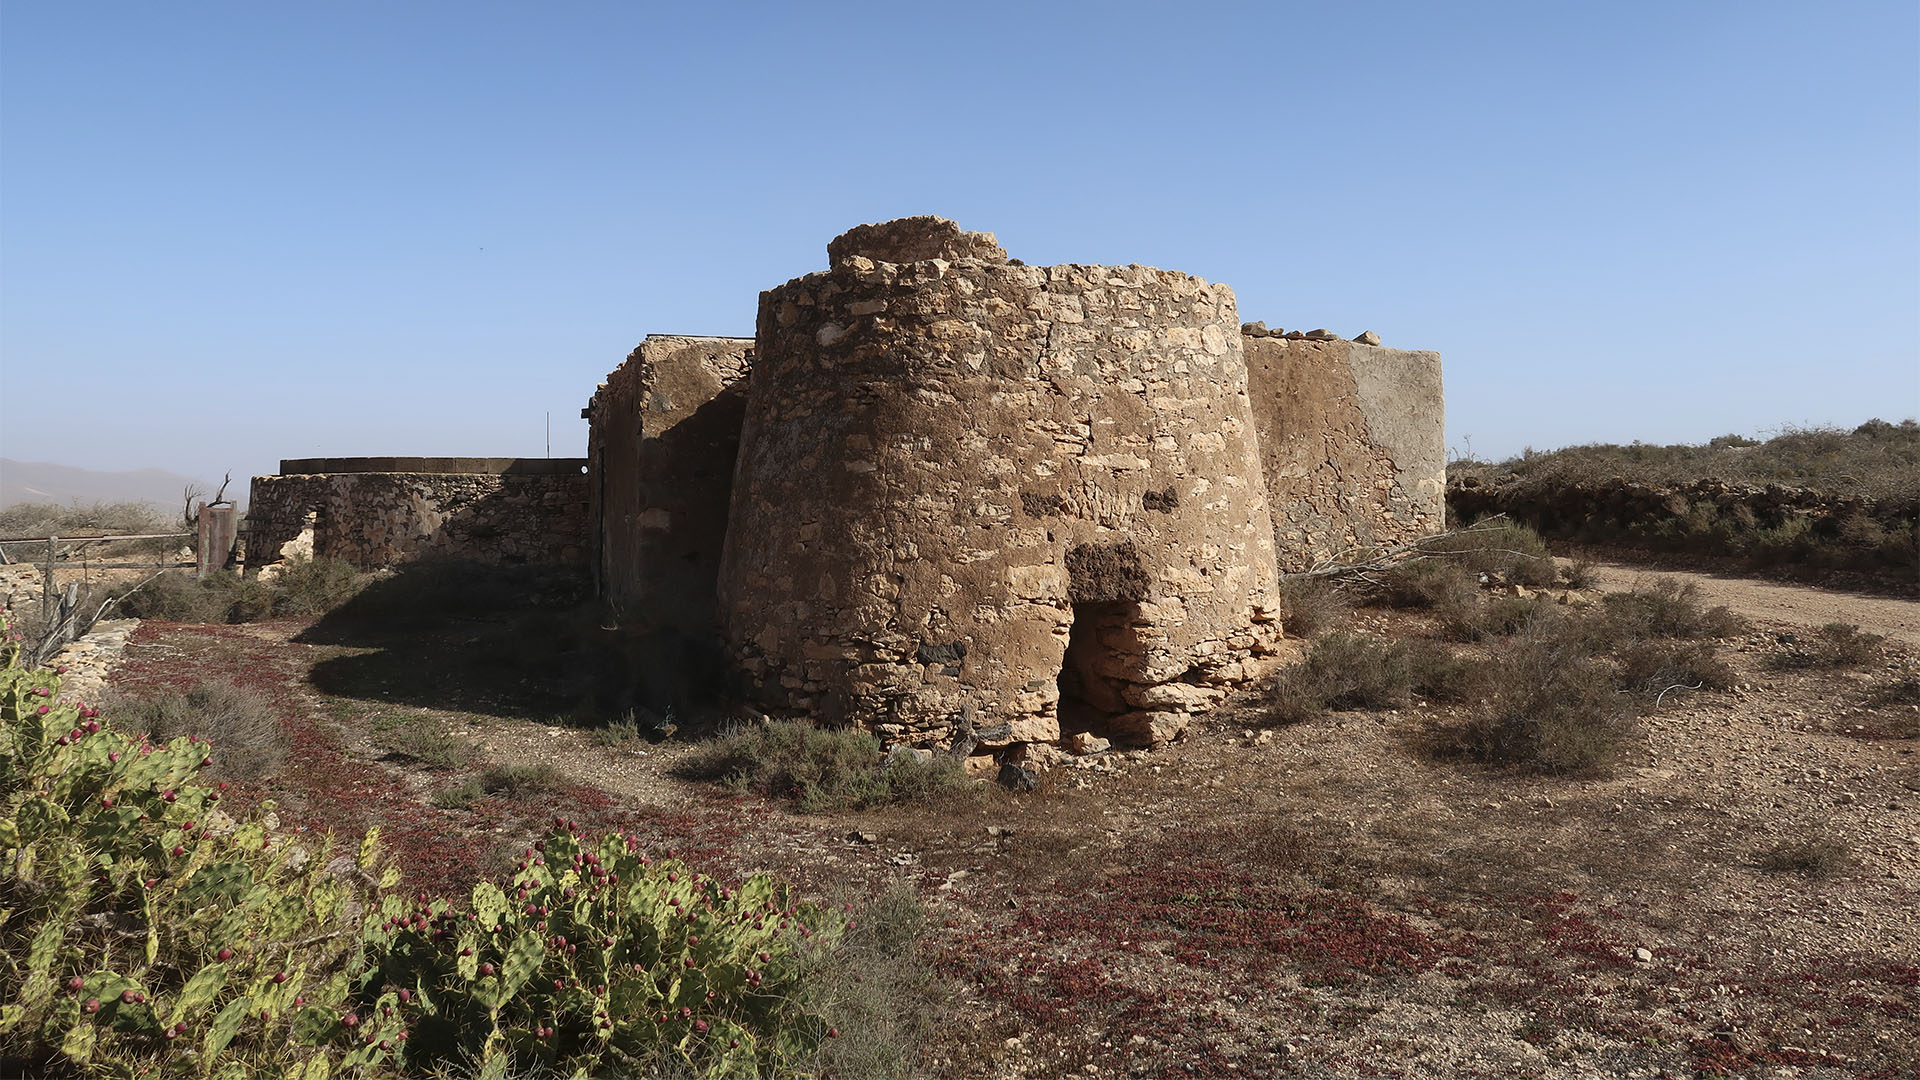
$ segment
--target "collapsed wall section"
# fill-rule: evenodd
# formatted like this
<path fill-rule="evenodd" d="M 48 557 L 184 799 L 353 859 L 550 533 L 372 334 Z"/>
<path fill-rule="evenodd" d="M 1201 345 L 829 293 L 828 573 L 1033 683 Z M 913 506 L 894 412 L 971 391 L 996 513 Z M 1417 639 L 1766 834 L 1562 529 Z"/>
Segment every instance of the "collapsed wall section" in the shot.
<path fill-rule="evenodd" d="M 593 561 L 601 595 L 633 623 L 710 633 L 716 622 L 715 581 L 727 525 L 733 472 L 753 355 L 753 339 L 650 334 L 596 392 L 583 414 L 589 421 L 589 492 L 596 544 Z"/>
<path fill-rule="evenodd" d="M 449 557 L 488 563 L 585 565 L 591 545 L 584 459 L 337 458 L 283 461 L 280 475 L 252 477 L 246 521 L 248 568 L 271 565 L 293 555 L 340 559 L 366 570 L 388 568 L 424 557 Z M 442 471 L 407 471 L 411 467 Z"/>
<path fill-rule="evenodd" d="M 1355 549 L 1403 543 L 1442 530 L 1445 518 L 1445 437 L 1440 355 L 1436 352 L 1399 350 L 1348 340 L 1266 336 L 1263 332 L 1242 337 L 1262 466 L 1276 531 L 1276 557 L 1282 573 L 1303 570 L 1320 561 Z"/>
<path fill-rule="evenodd" d="M 1273 541 L 1232 291 L 1183 274 L 1136 266 L 1024 266 L 1007 261 L 988 237 L 930 218 L 854 230 L 830 246 L 832 267 L 761 294 L 756 352 L 719 584 L 722 617 L 733 654 L 771 705 L 865 726 L 902 742 L 942 740 L 969 705 L 988 723 L 1010 721 L 1014 743 L 1059 738 L 1061 684 L 1085 681 L 1118 735 L 1140 742 L 1164 741 L 1224 694 L 1222 687 L 1270 670 L 1277 642 Z M 1070 640 L 1076 645 L 1075 672 L 1062 679 Z"/>

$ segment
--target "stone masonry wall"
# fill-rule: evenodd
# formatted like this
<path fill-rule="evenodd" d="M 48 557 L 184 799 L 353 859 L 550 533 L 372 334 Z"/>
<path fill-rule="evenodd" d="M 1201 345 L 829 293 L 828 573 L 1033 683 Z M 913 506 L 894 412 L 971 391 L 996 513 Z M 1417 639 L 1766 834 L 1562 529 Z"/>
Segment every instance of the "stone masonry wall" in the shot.
<path fill-rule="evenodd" d="M 771 704 L 861 724 L 902 742 L 941 740 L 969 704 L 987 725 L 1010 721 L 1014 743 L 1059 738 L 1060 682 L 1071 642 L 1086 698 L 1110 712 L 1114 733 L 1137 742 L 1162 742 L 1224 694 L 1222 687 L 1270 670 L 1278 641 L 1273 540 L 1232 290 L 1182 274 L 1137 266 L 1025 266 L 1009 261 L 990 238 L 929 217 L 854 230 L 830 246 L 831 267 L 761 294 L 755 359 L 719 582 L 722 615 L 734 654 Z"/>
<path fill-rule="evenodd" d="M 715 581 L 726 531 L 733 471 L 746 404 L 747 381 L 753 354 L 753 339 L 649 335 L 596 392 L 585 413 L 589 421 L 589 495 L 597 542 L 593 562 L 602 595 L 632 623 L 711 633 L 716 625 Z"/>
<path fill-rule="evenodd" d="M 1442 530 L 1445 518 L 1445 446 L 1440 354 L 1390 349 L 1328 334 L 1272 336 L 1259 324 L 1251 324 L 1243 342 L 1262 465 L 1276 529 L 1276 556 L 1281 572 L 1303 571 L 1318 561 L 1359 548 L 1399 544 Z"/>
<path fill-rule="evenodd" d="M 268 565 L 294 554 L 343 559 L 363 569 L 386 568 L 431 555 L 498 563 L 586 564 L 591 545 L 583 459 L 538 459 L 537 470 L 469 473 L 381 472 L 288 473 L 253 477 L 247 516 L 248 567 Z M 461 459 L 434 459 L 440 467 L 457 467 Z M 354 459 L 337 459 L 330 465 L 350 468 Z"/>

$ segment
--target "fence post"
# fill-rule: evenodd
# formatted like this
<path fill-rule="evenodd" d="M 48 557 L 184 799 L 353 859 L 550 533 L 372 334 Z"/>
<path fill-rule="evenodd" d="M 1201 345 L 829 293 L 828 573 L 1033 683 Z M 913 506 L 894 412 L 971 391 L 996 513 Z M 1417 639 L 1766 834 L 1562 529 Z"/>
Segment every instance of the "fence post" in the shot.
<path fill-rule="evenodd" d="M 208 505 L 202 502 L 198 519 L 197 576 L 202 579 L 225 568 L 233 551 L 237 536 L 235 507 L 231 504 Z"/>
<path fill-rule="evenodd" d="M 78 636 L 75 622 L 78 616 L 80 584 L 76 582 L 69 582 L 63 595 L 58 614 L 58 631 L 55 636 L 54 645 L 56 649 Z"/>
<path fill-rule="evenodd" d="M 46 560 L 41 601 L 41 615 L 44 622 L 51 610 L 55 585 L 55 576 L 54 572 L 58 538 L 50 536 L 47 542 Z"/>

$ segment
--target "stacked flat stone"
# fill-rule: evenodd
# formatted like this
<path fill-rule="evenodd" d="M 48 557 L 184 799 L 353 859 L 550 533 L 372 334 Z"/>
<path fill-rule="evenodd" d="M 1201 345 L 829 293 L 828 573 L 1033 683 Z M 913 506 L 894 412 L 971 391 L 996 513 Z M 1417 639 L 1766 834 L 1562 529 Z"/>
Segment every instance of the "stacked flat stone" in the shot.
<path fill-rule="evenodd" d="M 859 724 L 904 742 L 938 742 L 967 705 L 1010 726 L 1010 743 L 1057 740 L 1063 665 L 1119 733 L 1141 742 L 1164 741 L 1234 684 L 1272 669 L 1278 637 L 1273 529 L 1259 459 L 1233 292 L 1185 274 L 1138 266 L 1026 266 L 1009 259 L 989 235 L 967 233 L 941 218 L 919 218 L 854 229 L 828 246 L 832 266 L 761 294 L 755 359 L 719 582 L 721 614 L 732 653 L 773 706 Z"/>

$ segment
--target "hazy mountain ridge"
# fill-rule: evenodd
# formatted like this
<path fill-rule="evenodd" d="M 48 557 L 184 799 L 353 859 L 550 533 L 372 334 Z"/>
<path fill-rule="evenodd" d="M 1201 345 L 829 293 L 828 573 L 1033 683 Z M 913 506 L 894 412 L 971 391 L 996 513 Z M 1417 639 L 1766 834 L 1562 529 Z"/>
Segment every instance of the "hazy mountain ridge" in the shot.
<path fill-rule="evenodd" d="M 117 502 L 146 502 L 168 510 L 182 506 L 184 489 L 193 485 L 210 496 L 219 484 L 156 468 L 118 472 L 98 471 L 46 462 L 23 462 L 0 457 L 0 508 L 20 502 L 66 503 Z M 228 495 L 244 494 L 244 484 L 237 493 L 230 485 Z"/>

